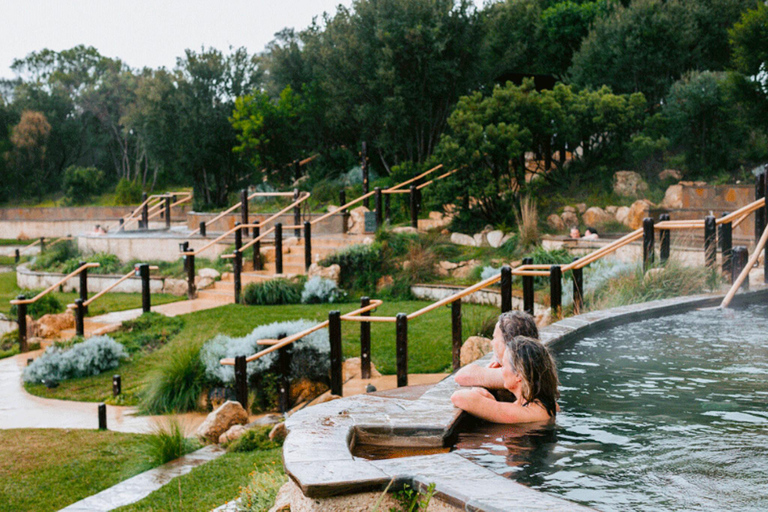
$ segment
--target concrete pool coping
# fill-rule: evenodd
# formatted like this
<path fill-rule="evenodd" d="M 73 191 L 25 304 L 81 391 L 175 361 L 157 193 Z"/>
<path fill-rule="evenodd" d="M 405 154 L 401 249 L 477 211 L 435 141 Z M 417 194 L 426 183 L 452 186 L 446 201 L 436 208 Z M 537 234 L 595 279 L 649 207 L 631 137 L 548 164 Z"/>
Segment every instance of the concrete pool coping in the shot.
<path fill-rule="evenodd" d="M 392 481 L 422 489 L 434 482 L 436 498 L 461 510 L 495 512 L 510 510 L 513 503 L 516 510 L 593 510 L 572 502 L 528 488 L 452 453 L 379 460 L 368 460 L 353 456 L 352 448 L 356 443 L 384 446 L 441 448 L 454 432 L 463 413 L 452 405 L 449 397 L 459 386 L 450 378 L 446 378 L 415 400 L 360 395 L 333 401 L 302 410 L 289 418 L 286 423 L 289 432 L 283 448 L 284 469 L 307 497 L 316 498 L 383 490 Z M 609 328 L 637 321 L 683 313 L 700 308 L 718 306 L 723 295 L 699 295 L 687 297 L 661 300 L 588 313 L 562 320 L 539 330 L 542 341 L 550 347 L 558 347 Z M 768 298 L 768 286 L 736 295 L 733 304 L 738 305 Z M 475 362 L 481 365 L 489 359 L 489 355 Z"/>

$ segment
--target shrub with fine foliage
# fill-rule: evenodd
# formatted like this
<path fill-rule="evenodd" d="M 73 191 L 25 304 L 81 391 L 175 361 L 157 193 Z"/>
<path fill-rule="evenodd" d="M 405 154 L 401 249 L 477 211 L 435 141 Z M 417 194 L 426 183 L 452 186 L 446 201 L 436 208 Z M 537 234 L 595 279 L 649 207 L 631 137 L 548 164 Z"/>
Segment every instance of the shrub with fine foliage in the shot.
<path fill-rule="evenodd" d="M 66 349 L 56 346 L 49 347 L 45 352 L 24 370 L 23 378 L 25 382 L 41 383 L 45 380 L 58 382 L 67 379 L 79 377 L 94 376 L 118 366 L 121 359 L 127 358 L 127 353 L 123 346 L 108 336 L 96 336 Z"/>
<path fill-rule="evenodd" d="M 278 278 L 256 283 L 251 283 L 246 286 L 244 293 L 244 302 L 248 305 L 268 305 L 295 304 L 299 303 L 301 298 L 300 289 L 295 283 L 288 279 L 282 278 Z"/>
<path fill-rule="evenodd" d="M 179 345 L 162 362 L 154 371 L 142 399 L 142 409 L 146 412 L 152 414 L 161 414 L 194 410 L 198 399 L 206 383 L 205 372 L 200 357 L 200 348 L 196 345 Z"/>
<path fill-rule="evenodd" d="M 315 276 L 307 281 L 304 286 L 301 296 L 301 302 L 306 304 L 329 303 L 337 302 L 346 296 L 345 292 L 340 289 L 333 280 Z"/>

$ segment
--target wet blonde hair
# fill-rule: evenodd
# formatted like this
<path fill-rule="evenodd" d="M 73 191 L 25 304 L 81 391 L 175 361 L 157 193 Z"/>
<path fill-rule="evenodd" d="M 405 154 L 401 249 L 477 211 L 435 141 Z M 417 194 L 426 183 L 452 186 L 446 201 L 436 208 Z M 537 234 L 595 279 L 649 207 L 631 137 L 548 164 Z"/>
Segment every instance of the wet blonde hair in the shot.
<path fill-rule="evenodd" d="M 506 355 L 515 373 L 521 377 L 521 398 L 528 402 L 539 401 L 551 417 L 555 416 L 557 407 L 556 401 L 559 397 L 557 368 L 555 362 L 548 349 L 537 339 L 524 336 L 518 336 L 506 341 Z"/>

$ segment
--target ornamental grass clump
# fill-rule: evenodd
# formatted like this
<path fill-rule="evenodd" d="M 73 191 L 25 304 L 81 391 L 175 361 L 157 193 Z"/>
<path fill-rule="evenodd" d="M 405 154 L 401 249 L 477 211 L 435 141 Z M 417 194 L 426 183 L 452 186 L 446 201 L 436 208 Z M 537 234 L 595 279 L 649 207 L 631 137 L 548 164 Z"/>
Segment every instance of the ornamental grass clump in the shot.
<path fill-rule="evenodd" d="M 121 360 L 129 357 L 124 347 L 109 336 L 97 336 L 75 344 L 68 348 L 57 346 L 50 347 L 23 371 L 23 381 L 32 383 L 57 382 L 72 378 L 94 376 L 118 366 Z"/>
<path fill-rule="evenodd" d="M 256 283 L 251 283 L 246 286 L 243 297 L 245 305 L 269 305 L 298 304 L 301 299 L 301 289 L 298 284 L 288 279 L 282 278 L 278 278 Z"/>
<path fill-rule="evenodd" d="M 153 430 L 144 440 L 144 450 L 150 461 L 153 466 L 158 466 L 176 459 L 198 448 L 199 444 L 196 440 L 186 437 L 185 430 L 179 421 L 175 419 L 171 419 L 164 423 L 158 423 Z"/>
<path fill-rule="evenodd" d="M 332 303 L 341 301 L 346 297 L 346 293 L 337 286 L 336 282 L 330 279 L 326 279 L 319 276 L 315 276 L 306 282 L 301 294 L 301 302 L 306 304 Z"/>
<path fill-rule="evenodd" d="M 174 350 L 170 352 L 154 370 L 149 378 L 149 382 L 142 396 L 142 411 L 151 414 L 161 414 L 190 411 L 197 407 L 198 400 L 206 385 L 205 370 L 200 358 L 200 345 L 174 345 Z"/>

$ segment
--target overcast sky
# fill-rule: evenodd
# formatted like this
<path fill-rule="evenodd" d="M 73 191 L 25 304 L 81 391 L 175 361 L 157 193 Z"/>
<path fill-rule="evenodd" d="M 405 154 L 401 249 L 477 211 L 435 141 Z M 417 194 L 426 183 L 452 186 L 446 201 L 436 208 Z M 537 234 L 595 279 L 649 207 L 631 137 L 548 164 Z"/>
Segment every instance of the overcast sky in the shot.
<path fill-rule="evenodd" d="M 252 53 L 261 52 L 275 33 L 285 27 L 304 28 L 324 11 L 335 12 L 337 4 L 350 6 L 353 0 L 216 0 L 0 0 L 0 78 L 15 77 L 10 68 L 13 59 L 23 57 L 33 51 L 49 48 L 58 51 L 82 44 L 93 46 L 103 55 L 121 59 L 133 68 L 165 66 L 171 68 L 187 48 L 198 49 L 203 45 L 225 50 L 230 46 L 237 47 L 244 46 Z"/>

